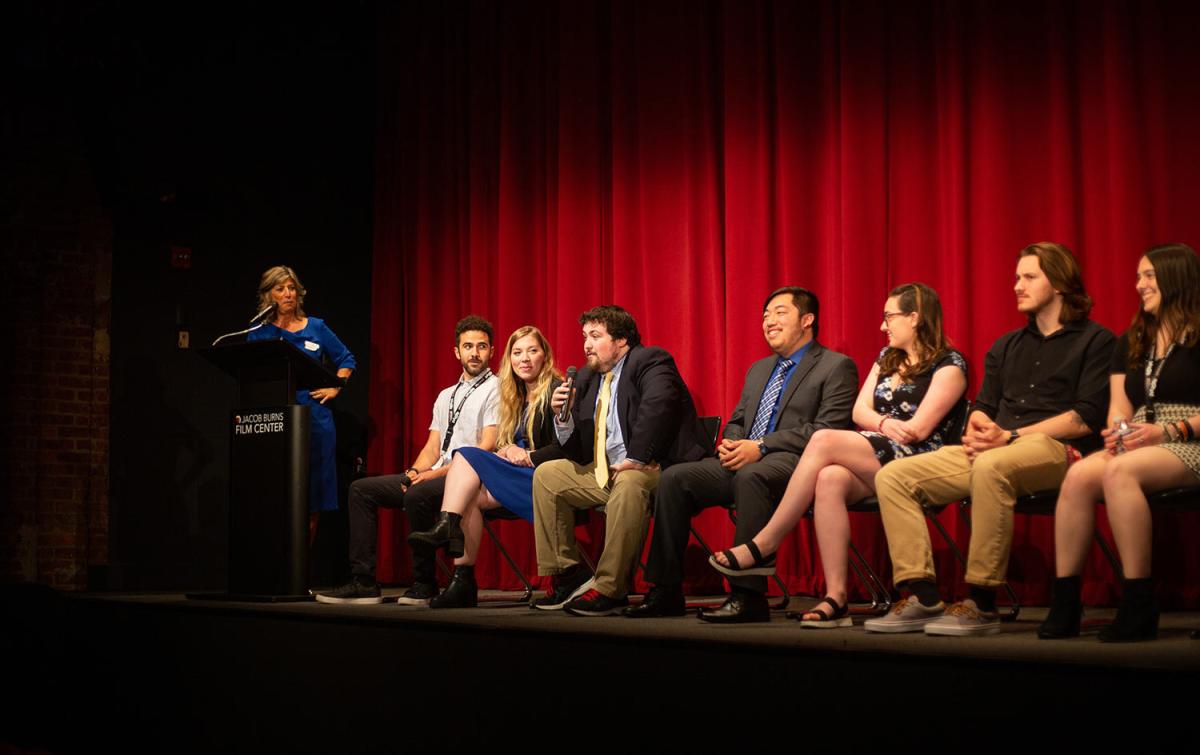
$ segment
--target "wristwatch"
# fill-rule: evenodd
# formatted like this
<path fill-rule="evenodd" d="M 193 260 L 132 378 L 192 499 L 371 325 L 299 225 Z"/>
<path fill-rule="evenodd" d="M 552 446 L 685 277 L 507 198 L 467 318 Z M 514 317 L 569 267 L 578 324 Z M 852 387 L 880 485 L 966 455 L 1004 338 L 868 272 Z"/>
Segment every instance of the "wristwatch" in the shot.
<path fill-rule="evenodd" d="M 761 456 L 767 456 L 768 450 L 765 444 L 762 440 L 759 440 L 757 445 L 759 452 Z"/>
<path fill-rule="evenodd" d="M 1007 443 L 1007 444 L 1011 444 L 1017 440 L 1019 436 L 1017 430 L 1011 430 Z"/>

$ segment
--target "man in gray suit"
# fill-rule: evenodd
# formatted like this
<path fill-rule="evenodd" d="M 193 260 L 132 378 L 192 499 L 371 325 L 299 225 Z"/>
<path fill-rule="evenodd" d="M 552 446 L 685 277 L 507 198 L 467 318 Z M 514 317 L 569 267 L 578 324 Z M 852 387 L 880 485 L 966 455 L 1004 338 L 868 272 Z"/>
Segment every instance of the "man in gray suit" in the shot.
<path fill-rule="evenodd" d="M 663 471 L 656 494 L 654 531 L 645 576 L 654 585 L 642 604 L 626 609 L 625 615 L 634 618 L 684 615 L 685 609 L 683 590 L 683 559 L 689 535 L 690 520 L 704 508 L 734 500 L 739 515 L 734 544 L 747 543 L 768 522 L 810 437 L 820 428 L 842 429 L 850 426 L 852 409 L 857 393 L 857 373 L 854 363 L 846 356 L 817 344 L 819 305 L 816 295 L 800 287 L 783 287 L 771 293 L 763 307 L 763 335 L 775 355 L 755 362 L 749 369 L 740 399 L 726 427 L 715 458 L 674 465 Z M 729 579 L 733 592 L 721 607 L 700 612 L 703 620 L 720 623 L 738 623 L 769 620 L 765 576 L 742 576 Z"/>

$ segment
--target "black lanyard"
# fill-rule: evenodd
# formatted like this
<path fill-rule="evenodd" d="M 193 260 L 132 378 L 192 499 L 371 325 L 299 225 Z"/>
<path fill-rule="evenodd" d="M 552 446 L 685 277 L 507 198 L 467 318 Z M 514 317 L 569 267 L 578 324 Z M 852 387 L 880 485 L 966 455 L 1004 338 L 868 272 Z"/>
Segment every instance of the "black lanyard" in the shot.
<path fill-rule="evenodd" d="M 454 429 L 465 405 L 474 391 L 484 382 L 492 376 L 490 369 L 486 369 L 479 379 L 472 383 L 463 400 L 456 408 L 454 404 L 455 398 L 459 389 L 463 384 L 461 381 L 456 385 L 449 402 L 449 417 L 448 426 L 442 446 L 441 453 L 445 454 L 453 437 Z"/>
<path fill-rule="evenodd" d="M 1171 355 L 1176 344 L 1172 342 L 1169 346 L 1166 353 L 1156 366 L 1154 365 L 1153 350 L 1147 361 L 1144 373 L 1144 385 L 1146 396 L 1146 422 L 1153 425 L 1156 421 L 1156 413 L 1154 405 L 1158 382 L 1162 370 L 1167 360 Z"/>

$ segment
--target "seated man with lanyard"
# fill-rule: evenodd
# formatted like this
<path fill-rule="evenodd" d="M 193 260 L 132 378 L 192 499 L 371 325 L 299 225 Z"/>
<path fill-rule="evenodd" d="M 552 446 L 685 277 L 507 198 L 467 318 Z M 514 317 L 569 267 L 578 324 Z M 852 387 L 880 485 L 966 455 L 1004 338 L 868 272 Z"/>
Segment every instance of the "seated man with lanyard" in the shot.
<path fill-rule="evenodd" d="M 355 481 L 349 491 L 350 549 L 351 581 L 342 587 L 315 595 L 318 602 L 359 604 L 382 603 L 382 598 L 375 572 L 378 529 L 378 507 L 405 508 L 411 532 L 431 529 L 440 510 L 450 458 L 455 450 L 465 445 L 494 451 L 498 436 L 497 401 L 498 381 L 488 366 L 492 350 L 492 325 L 483 318 L 472 315 L 457 322 L 455 353 L 463 369 L 459 381 L 441 391 L 435 403 L 428 439 L 415 461 L 404 473 L 371 477 Z M 435 547 L 412 545 L 413 584 L 396 602 L 407 605 L 426 605 L 437 595 Z"/>

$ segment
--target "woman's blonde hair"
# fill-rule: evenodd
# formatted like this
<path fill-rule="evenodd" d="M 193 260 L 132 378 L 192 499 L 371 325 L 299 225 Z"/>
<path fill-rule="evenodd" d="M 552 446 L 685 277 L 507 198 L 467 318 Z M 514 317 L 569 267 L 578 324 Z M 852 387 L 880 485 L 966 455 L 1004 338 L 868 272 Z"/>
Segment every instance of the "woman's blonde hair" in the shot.
<path fill-rule="evenodd" d="M 306 291 L 299 277 L 293 269 L 285 265 L 277 265 L 264 272 L 260 280 L 258 288 L 258 303 L 255 314 L 270 305 L 272 301 L 270 293 L 273 288 L 289 279 L 293 281 L 296 287 L 296 317 L 301 318 L 306 316 L 303 309 L 303 304 Z"/>
<path fill-rule="evenodd" d="M 562 377 L 555 367 L 552 349 L 541 331 L 533 326 L 524 326 L 514 331 L 509 337 L 501 359 L 499 379 L 499 449 L 514 443 L 517 425 L 522 415 L 529 390 L 528 401 L 530 409 L 526 417 L 524 430 L 528 449 L 533 450 L 533 427 L 536 414 L 542 404 L 549 405 L 553 380 Z M 511 353 L 514 343 L 527 336 L 534 336 L 545 355 L 545 360 L 533 388 L 528 389 L 525 381 L 517 378 L 511 364 Z"/>

